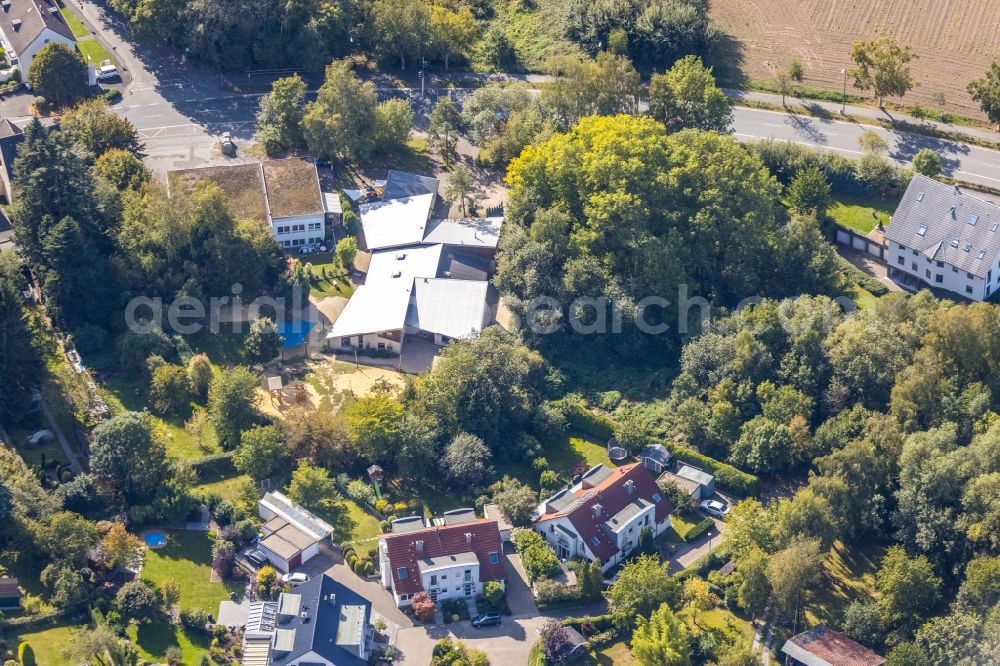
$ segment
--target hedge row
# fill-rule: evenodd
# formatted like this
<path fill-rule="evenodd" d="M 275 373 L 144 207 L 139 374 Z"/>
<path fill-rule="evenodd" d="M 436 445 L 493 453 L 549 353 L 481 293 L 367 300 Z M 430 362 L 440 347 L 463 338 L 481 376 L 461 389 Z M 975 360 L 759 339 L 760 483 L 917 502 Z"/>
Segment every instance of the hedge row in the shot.
<path fill-rule="evenodd" d="M 759 479 L 754 475 L 742 471 L 732 466 L 704 455 L 696 451 L 669 441 L 662 442 L 677 459 L 686 462 L 715 475 L 717 483 L 742 496 L 756 495 L 759 491 Z M 559 401 L 570 426 L 602 442 L 606 441 L 612 437 L 614 428 L 614 421 L 589 409 L 580 397 L 568 397 Z"/>
<path fill-rule="evenodd" d="M 582 399 L 568 397 L 560 402 L 571 428 L 578 430 L 601 442 L 605 442 L 613 436 L 614 422 L 606 417 L 598 414 L 587 408 Z"/>
<path fill-rule="evenodd" d="M 48 612 L 31 615 L 22 615 L 17 617 L 0 619 L 0 629 L 16 628 L 23 632 L 27 630 L 49 625 L 53 625 L 61 621 L 75 618 L 84 608 L 83 604 L 65 610 Z"/>
<path fill-rule="evenodd" d="M 887 286 L 877 279 L 863 272 L 848 260 L 837 254 L 837 258 L 845 275 L 850 282 L 857 284 L 877 297 L 885 295 L 890 291 Z"/>
<path fill-rule="evenodd" d="M 200 477 L 204 475 L 231 476 L 236 475 L 236 470 L 233 463 L 234 452 L 227 452 L 208 456 L 191 461 L 190 466 Z"/>
<path fill-rule="evenodd" d="M 664 446 L 680 461 L 688 463 L 714 475 L 718 484 L 741 496 L 752 496 L 759 493 L 759 479 L 754 475 L 740 470 L 728 464 L 716 460 L 687 447 L 682 446 L 670 441 L 663 441 Z"/>

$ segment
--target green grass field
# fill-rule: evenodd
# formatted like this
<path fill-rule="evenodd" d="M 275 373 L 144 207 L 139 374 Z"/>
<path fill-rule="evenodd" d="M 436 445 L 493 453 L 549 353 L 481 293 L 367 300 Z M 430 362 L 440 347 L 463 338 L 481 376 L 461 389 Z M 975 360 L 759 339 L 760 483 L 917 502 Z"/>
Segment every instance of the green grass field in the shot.
<path fill-rule="evenodd" d="M 74 37 L 78 38 L 88 36 L 90 32 L 77 16 L 74 11 L 67 6 L 62 6 L 60 11 L 67 23 Z"/>
<path fill-rule="evenodd" d="M 342 296 L 348 298 L 352 295 L 355 289 L 348 278 L 348 272 L 331 252 L 314 254 L 304 260 L 311 266 L 310 293 L 314 296 L 320 298 L 336 296 Z M 323 277 L 325 270 L 327 277 Z"/>
<path fill-rule="evenodd" d="M 77 48 L 85 60 L 90 66 L 99 67 L 104 60 L 112 60 L 111 56 L 98 41 L 92 37 L 86 37 L 77 40 Z"/>
<path fill-rule="evenodd" d="M 183 632 L 179 626 L 160 621 L 142 625 L 130 625 L 126 632 L 131 642 L 137 646 L 142 659 L 152 663 L 165 663 L 167 649 L 173 646 L 180 648 L 183 656 L 181 663 L 194 665 L 199 663 L 200 658 L 207 654 L 209 645 L 207 640 L 199 638 L 194 640 Z"/>
<path fill-rule="evenodd" d="M 872 544 L 848 548 L 839 541 L 834 543 L 824 567 L 824 575 L 822 580 L 807 597 L 805 612 L 809 626 L 821 623 L 839 624 L 848 605 L 855 600 L 867 600 L 873 598 L 875 593 L 875 575 L 879 567 L 884 551 L 882 546 Z"/>
<path fill-rule="evenodd" d="M 865 235 L 871 232 L 880 221 L 884 226 L 888 226 L 890 219 L 898 204 L 898 200 L 889 200 L 842 195 L 836 195 L 830 208 L 827 213 L 840 225 Z"/>
<path fill-rule="evenodd" d="M 209 494 L 207 493 L 217 494 L 226 500 L 232 502 L 237 496 L 239 488 L 247 481 L 251 481 L 250 477 L 244 474 L 224 478 L 215 476 L 200 478 L 198 484 L 193 487 L 194 492 Z"/>
<path fill-rule="evenodd" d="M 142 578 L 158 584 L 170 578 L 179 584 L 181 592 L 179 605 L 183 609 L 199 608 L 217 615 L 220 600 L 229 599 L 231 591 L 242 592 L 243 585 L 236 583 L 222 583 L 210 582 L 212 539 L 207 532 L 180 530 L 168 532 L 169 540 L 163 548 L 147 551 L 141 574 Z"/>
<path fill-rule="evenodd" d="M 70 663 L 75 663 L 69 656 L 74 645 L 76 632 L 86 629 L 78 625 L 61 624 L 52 627 L 19 634 L 4 632 L 4 638 L 15 651 L 19 642 L 27 642 L 31 647 L 34 653 L 36 666 L 59 666 Z"/>

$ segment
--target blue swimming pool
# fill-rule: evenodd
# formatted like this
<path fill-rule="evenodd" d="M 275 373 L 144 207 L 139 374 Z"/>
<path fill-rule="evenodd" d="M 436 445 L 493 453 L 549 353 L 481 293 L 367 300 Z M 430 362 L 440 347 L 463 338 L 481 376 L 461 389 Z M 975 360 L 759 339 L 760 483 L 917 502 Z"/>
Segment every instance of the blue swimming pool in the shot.
<path fill-rule="evenodd" d="M 145 532 L 143 539 L 147 546 L 151 548 L 156 548 L 161 547 L 167 542 L 167 536 L 162 532 L 155 530 Z"/>
<path fill-rule="evenodd" d="M 296 320 L 289 322 L 279 322 L 277 326 L 277 332 L 283 339 L 282 349 L 290 349 L 302 345 L 315 325 L 315 322 L 311 322 L 306 320 Z"/>

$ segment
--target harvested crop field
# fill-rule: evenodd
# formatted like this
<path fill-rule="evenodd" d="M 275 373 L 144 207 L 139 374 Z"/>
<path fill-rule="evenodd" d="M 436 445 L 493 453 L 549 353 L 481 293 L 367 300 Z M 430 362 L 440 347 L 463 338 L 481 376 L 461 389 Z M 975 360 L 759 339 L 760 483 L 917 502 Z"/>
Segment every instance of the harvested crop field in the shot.
<path fill-rule="evenodd" d="M 911 65 L 915 78 L 920 84 L 904 98 L 903 103 L 937 107 L 936 98 L 943 93 L 946 111 L 971 117 L 984 118 L 978 107 L 966 92 L 966 83 L 983 75 L 993 60 L 1000 58 L 1000 3 L 996 0 L 712 0 L 710 14 L 719 27 L 735 41 L 732 51 L 719 54 L 720 65 L 735 59 L 742 61 L 742 76 L 755 80 L 768 80 L 794 56 L 800 56 L 805 68 L 805 85 L 841 91 L 843 84 L 842 69 L 850 65 L 849 52 L 854 39 L 870 39 L 880 31 L 912 46 L 920 58 Z"/>

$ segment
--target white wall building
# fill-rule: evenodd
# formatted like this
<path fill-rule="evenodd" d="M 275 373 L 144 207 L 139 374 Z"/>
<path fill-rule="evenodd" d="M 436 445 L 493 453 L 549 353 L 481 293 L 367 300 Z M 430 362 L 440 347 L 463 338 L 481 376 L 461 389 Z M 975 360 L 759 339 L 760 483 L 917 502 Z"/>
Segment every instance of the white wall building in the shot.
<path fill-rule="evenodd" d="M 547 541 L 560 559 L 580 558 L 600 562 L 605 571 L 627 559 L 638 544 L 640 534 L 645 527 L 655 539 L 670 525 L 669 517 L 673 507 L 657 486 L 653 477 L 640 463 L 614 468 L 598 465 L 587 471 L 577 483 L 558 492 L 541 503 L 535 513 L 533 529 Z"/>
<path fill-rule="evenodd" d="M 19 69 L 25 82 L 32 62 L 38 52 L 48 43 L 55 42 L 63 43 L 74 51 L 76 47 L 75 39 L 55 0 L 3 0 L 0 4 L 0 42 L 11 64 Z M 99 66 L 101 63 L 92 63 L 91 66 Z"/>
<path fill-rule="evenodd" d="M 324 541 L 329 539 L 333 532 L 333 527 L 305 509 L 295 504 L 280 492 L 268 492 L 258 503 L 258 514 L 266 521 L 262 528 L 263 536 L 257 547 L 280 572 L 287 573 L 294 570 L 318 554 Z"/>
<path fill-rule="evenodd" d="M 951 292 L 962 298 L 977 301 L 985 300 L 1000 288 L 1000 210 L 996 205 L 978 198 L 957 186 L 946 185 L 929 178 L 915 174 L 886 231 L 890 277 L 912 288 L 927 286 Z"/>

